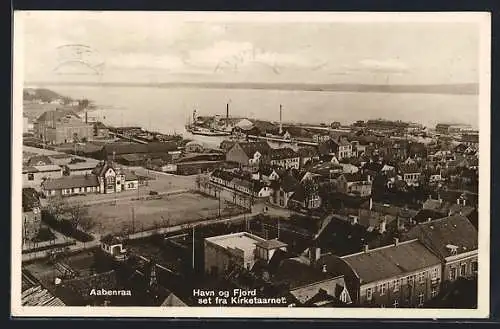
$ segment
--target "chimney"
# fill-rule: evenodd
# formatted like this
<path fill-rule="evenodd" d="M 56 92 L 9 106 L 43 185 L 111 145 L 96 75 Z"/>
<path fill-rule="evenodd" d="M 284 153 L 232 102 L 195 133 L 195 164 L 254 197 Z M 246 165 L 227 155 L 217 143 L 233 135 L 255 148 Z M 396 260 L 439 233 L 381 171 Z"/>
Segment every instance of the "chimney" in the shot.
<path fill-rule="evenodd" d="M 309 250 L 309 261 L 311 265 L 314 265 L 318 261 L 321 256 L 321 249 L 317 247 L 310 247 Z"/>
<path fill-rule="evenodd" d="M 397 246 L 399 245 L 399 238 L 394 238 L 394 245 Z"/>
<path fill-rule="evenodd" d="M 365 244 L 364 247 L 364 251 L 365 253 L 369 251 L 369 247 L 368 244 Z"/>
<path fill-rule="evenodd" d="M 229 103 L 227 103 L 226 106 L 226 121 L 228 124 L 229 114 Z"/>
<path fill-rule="evenodd" d="M 85 124 L 88 124 L 88 113 L 89 112 L 85 111 Z"/>

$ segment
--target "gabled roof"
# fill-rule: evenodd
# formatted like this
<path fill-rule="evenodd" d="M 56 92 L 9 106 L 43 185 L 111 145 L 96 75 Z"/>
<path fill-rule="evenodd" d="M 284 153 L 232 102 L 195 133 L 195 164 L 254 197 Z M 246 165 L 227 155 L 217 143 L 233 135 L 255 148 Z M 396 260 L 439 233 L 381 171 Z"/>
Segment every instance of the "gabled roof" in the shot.
<path fill-rule="evenodd" d="M 111 164 L 111 163 L 107 162 L 104 162 L 98 163 L 92 172 L 94 174 L 100 177 L 101 177 L 105 174 L 107 170 L 111 168 L 111 169 L 115 170 Z"/>
<path fill-rule="evenodd" d="M 457 254 L 468 252 L 478 249 L 478 233 L 476 229 L 466 217 L 458 215 L 451 216 L 438 219 L 418 225 L 410 230 L 407 235 L 407 238 L 412 239 L 418 238 L 443 259 L 451 255 L 446 246 L 451 245 L 457 246 Z"/>
<path fill-rule="evenodd" d="M 177 306 L 187 306 L 187 304 L 185 303 L 178 297 L 174 294 L 172 293 L 170 293 L 160 306 L 170 306 L 168 307 Z"/>
<path fill-rule="evenodd" d="M 281 262 L 274 275 L 273 281 L 278 282 L 283 282 L 289 284 L 290 288 L 293 289 L 317 282 L 329 279 L 334 279 L 335 277 L 330 273 L 325 273 L 318 269 L 303 263 L 295 259 L 286 259 Z"/>
<path fill-rule="evenodd" d="M 214 177 L 219 178 L 225 181 L 230 182 L 234 177 L 234 176 L 231 172 L 221 169 L 215 169 L 210 175 Z"/>
<path fill-rule="evenodd" d="M 266 155 L 270 153 L 271 149 L 270 145 L 265 141 L 258 141 L 254 142 L 239 142 L 237 143 L 242 149 L 249 158 L 253 158 L 254 155 L 257 151 L 263 155 Z"/>
<path fill-rule="evenodd" d="M 306 147 L 300 147 L 297 151 L 298 155 L 302 157 L 312 157 L 318 155 L 318 151 L 317 148 L 310 146 Z"/>
<path fill-rule="evenodd" d="M 66 189 L 80 187 L 89 187 L 100 186 L 96 175 L 75 175 L 73 176 L 65 176 L 60 178 L 54 179 L 49 179 L 45 180 L 42 184 L 43 189 L 48 190 L 53 190 Z"/>
<path fill-rule="evenodd" d="M 332 153 L 335 153 L 338 149 L 339 144 L 335 141 L 332 139 L 330 139 L 320 143 L 318 149 L 319 149 L 319 153 L 323 155 L 328 155 Z"/>
<path fill-rule="evenodd" d="M 73 110 L 65 109 L 58 109 L 56 110 L 46 111 L 38 117 L 36 121 L 39 122 L 51 122 L 52 120 L 57 121 L 67 116 L 71 116 L 76 118 L 80 118 Z"/>
<path fill-rule="evenodd" d="M 107 235 L 101 238 L 101 242 L 106 244 L 109 245 L 122 243 L 122 241 L 120 237 L 114 236 L 110 234 Z"/>
<path fill-rule="evenodd" d="M 362 284 L 364 284 L 381 280 L 392 278 L 432 266 L 440 264 L 440 259 L 428 249 L 419 241 L 415 239 L 405 242 L 401 242 L 397 245 L 391 245 L 341 257 L 358 275 Z"/>
<path fill-rule="evenodd" d="M 399 167 L 401 173 L 405 174 L 406 173 L 420 173 L 421 171 L 421 169 L 417 166 L 419 165 L 414 164 L 410 164 L 406 165 L 404 164 Z"/>
<path fill-rule="evenodd" d="M 53 164 L 53 163 L 49 157 L 45 155 L 39 155 L 31 157 L 26 164 L 30 166 L 43 165 L 49 165 Z"/>
<path fill-rule="evenodd" d="M 295 158 L 299 157 L 298 153 L 293 150 L 293 149 L 286 147 L 285 148 L 281 148 L 273 149 L 271 153 L 270 154 L 271 159 L 274 160 L 278 160 Z"/>
<path fill-rule="evenodd" d="M 364 164 L 362 168 L 363 170 L 367 170 L 376 172 L 380 172 L 382 170 L 383 166 L 381 163 L 375 162 L 368 162 Z"/>

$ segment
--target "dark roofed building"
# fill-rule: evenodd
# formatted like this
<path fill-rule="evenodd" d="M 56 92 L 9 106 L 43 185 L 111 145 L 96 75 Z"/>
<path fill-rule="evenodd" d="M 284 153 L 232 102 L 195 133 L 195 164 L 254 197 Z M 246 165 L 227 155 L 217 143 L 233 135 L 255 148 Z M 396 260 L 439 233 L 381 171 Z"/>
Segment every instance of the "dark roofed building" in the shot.
<path fill-rule="evenodd" d="M 458 277 L 467 277 L 474 276 L 477 272 L 477 265 L 478 233 L 476 229 L 466 217 L 458 215 L 451 216 L 429 221 L 416 226 L 407 233 L 406 238 L 411 239 L 417 238 L 437 255 L 438 255 L 443 263 L 443 280 L 455 281 Z"/>
<path fill-rule="evenodd" d="M 38 155 L 30 158 L 27 163 L 28 166 L 40 166 L 49 165 L 53 164 L 53 163 L 49 157 L 45 155 Z"/>
<path fill-rule="evenodd" d="M 240 164 L 240 166 L 257 166 L 263 163 L 265 164 L 269 162 L 269 156 L 272 149 L 266 141 L 257 141 L 255 142 L 238 142 L 233 145 L 226 153 L 226 161 L 228 161 Z"/>
<path fill-rule="evenodd" d="M 105 144 L 99 151 L 95 152 L 94 157 L 101 160 L 106 160 L 111 159 L 115 156 L 127 154 L 138 154 L 161 153 L 166 153 L 178 150 L 177 142 L 153 142 L 146 144 L 131 143 L 127 143 L 119 142 L 120 143 Z"/>
<path fill-rule="evenodd" d="M 396 241 L 394 244 L 370 250 L 367 248 L 362 252 L 341 257 L 332 256 L 329 262 L 344 274 L 352 296 L 353 294 L 358 305 L 368 307 L 372 306 L 383 307 L 411 307 L 422 306 L 426 301 L 431 299 L 438 294 L 441 263 L 439 258 L 420 241 L 416 239 L 403 242 Z"/>
<path fill-rule="evenodd" d="M 273 274 L 271 279 L 274 284 L 283 285 L 287 287 L 288 292 L 299 305 L 294 306 L 315 306 L 323 304 L 326 301 L 342 305 L 351 304 L 352 300 L 342 275 L 333 275 L 329 272 L 304 263 L 296 259 L 286 259 L 281 262 L 279 266 Z"/>
<path fill-rule="evenodd" d="M 300 158 L 297 152 L 290 148 L 284 147 L 286 148 L 282 148 L 274 149 L 270 153 L 270 164 L 273 166 L 277 166 L 283 168 L 287 170 L 292 168 L 299 169 L 300 165 Z"/>
<path fill-rule="evenodd" d="M 76 193 L 94 193 L 99 192 L 99 182 L 97 176 L 93 175 L 75 175 L 73 176 L 64 176 L 60 178 L 54 179 L 49 179 L 45 180 L 42 184 L 42 189 L 46 196 L 64 195 L 68 195 Z"/>

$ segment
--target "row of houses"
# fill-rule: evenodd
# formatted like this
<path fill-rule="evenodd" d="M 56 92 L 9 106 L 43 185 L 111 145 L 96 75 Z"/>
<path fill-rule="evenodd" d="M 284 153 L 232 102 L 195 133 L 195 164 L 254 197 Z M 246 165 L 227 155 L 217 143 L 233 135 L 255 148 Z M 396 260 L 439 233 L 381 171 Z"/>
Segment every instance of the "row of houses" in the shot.
<path fill-rule="evenodd" d="M 95 194 L 99 193 L 103 194 L 114 193 L 118 193 L 129 190 L 137 190 L 139 187 L 139 181 L 138 176 L 131 172 L 123 170 L 117 167 L 112 162 L 104 161 L 97 164 L 93 169 L 91 173 L 87 173 L 83 175 L 71 175 L 58 178 L 51 178 L 44 180 L 41 184 L 41 189 L 46 197 L 61 196 L 67 196 L 93 193 Z"/>
<path fill-rule="evenodd" d="M 478 271 L 477 246 L 477 231 L 464 216 L 450 216 L 416 226 L 400 241 L 396 238 L 393 244 L 371 249 L 366 246 L 359 252 L 342 256 L 329 253 L 324 255 L 319 248 L 312 246 L 299 255 L 288 253 L 288 245 L 276 239 L 268 240 L 247 232 L 242 232 L 206 238 L 204 243 L 205 263 L 205 275 L 218 277 L 244 287 L 260 287 L 259 291 L 268 292 L 269 297 L 287 296 L 288 306 L 346 306 L 350 305 L 360 307 L 423 307 L 440 294 L 441 290 L 460 278 L 476 277 Z M 270 284 L 274 289 L 265 290 Z"/>

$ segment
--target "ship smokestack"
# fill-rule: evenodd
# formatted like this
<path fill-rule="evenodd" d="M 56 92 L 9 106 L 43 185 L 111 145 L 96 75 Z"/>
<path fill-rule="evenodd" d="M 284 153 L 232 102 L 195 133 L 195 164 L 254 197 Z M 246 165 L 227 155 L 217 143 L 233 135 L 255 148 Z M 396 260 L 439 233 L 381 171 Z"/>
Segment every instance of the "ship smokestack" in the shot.
<path fill-rule="evenodd" d="M 89 112 L 85 111 L 85 124 L 88 124 L 88 113 Z"/>

